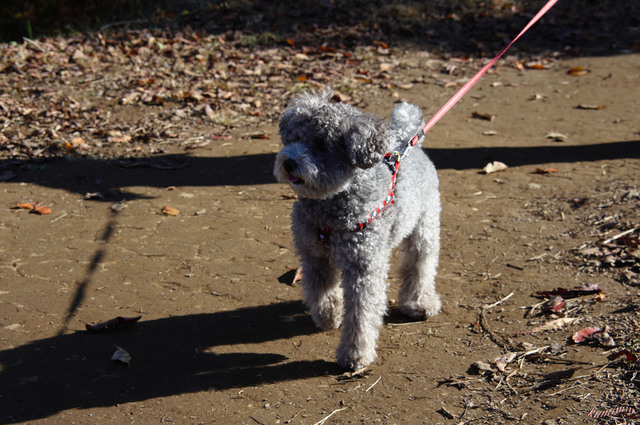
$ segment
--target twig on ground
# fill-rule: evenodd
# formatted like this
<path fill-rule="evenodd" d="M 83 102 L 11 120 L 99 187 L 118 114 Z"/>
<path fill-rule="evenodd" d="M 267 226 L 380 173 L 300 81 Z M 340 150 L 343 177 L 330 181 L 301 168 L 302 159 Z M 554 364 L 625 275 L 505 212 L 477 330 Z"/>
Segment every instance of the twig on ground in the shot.
<path fill-rule="evenodd" d="M 369 392 L 381 379 L 381 375 L 371 386 L 367 388 L 365 392 Z"/>
<path fill-rule="evenodd" d="M 286 424 L 288 424 L 292 422 L 298 415 L 304 411 L 304 409 L 303 409 L 299 411 L 290 419 L 283 422 Z"/>
<path fill-rule="evenodd" d="M 608 244 L 620 238 L 625 236 L 638 230 L 640 230 L 640 226 L 632 229 L 630 229 L 612 237 L 604 241 L 603 244 Z"/>
<path fill-rule="evenodd" d="M 502 299 L 490 305 L 486 305 L 481 308 L 480 314 L 478 322 L 481 328 L 488 334 L 490 339 L 499 346 L 504 349 L 508 351 L 517 351 L 514 344 L 510 339 L 499 334 L 493 331 L 489 326 L 485 317 L 485 312 L 489 309 L 494 307 L 504 302 L 510 298 L 515 294 L 513 292 L 508 295 Z"/>
<path fill-rule="evenodd" d="M 510 298 L 515 294 L 513 292 L 511 293 L 502 299 L 490 305 L 484 306 L 483 309 L 489 309 L 494 307 L 504 302 Z"/>
<path fill-rule="evenodd" d="M 107 29 L 119 26 L 127 25 L 132 24 L 142 24 L 147 22 L 146 20 L 140 19 L 135 19 L 133 20 L 127 20 L 110 23 L 103 25 L 100 29 L 101 32 L 106 30 Z"/>
<path fill-rule="evenodd" d="M 332 412 L 327 416 L 318 422 L 313 425 L 321 425 L 326 421 L 333 415 L 338 412 L 342 411 L 346 409 L 346 407 L 338 409 L 337 409 Z"/>
<path fill-rule="evenodd" d="M 42 45 L 38 42 L 29 38 L 25 37 L 23 37 L 23 40 L 37 49 L 44 53 L 46 53 L 46 51 Z"/>

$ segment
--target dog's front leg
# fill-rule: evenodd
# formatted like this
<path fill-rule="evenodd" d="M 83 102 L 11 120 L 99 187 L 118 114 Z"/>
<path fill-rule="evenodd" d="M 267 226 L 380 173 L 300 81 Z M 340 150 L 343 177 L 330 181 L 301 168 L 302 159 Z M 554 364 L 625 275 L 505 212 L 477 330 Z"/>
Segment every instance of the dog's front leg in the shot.
<path fill-rule="evenodd" d="M 343 272 L 343 283 L 345 310 L 341 341 L 337 351 L 337 363 L 346 368 L 357 370 L 370 364 L 376 359 L 376 345 L 386 308 L 386 290 L 387 264 L 361 263 L 346 268 Z"/>
<path fill-rule="evenodd" d="M 310 310 L 312 318 L 317 326 L 323 329 L 337 329 L 340 325 L 342 321 L 343 309 L 343 297 L 340 285 L 339 270 L 332 266 L 327 257 L 319 257 L 303 256 L 302 261 L 303 275 L 302 280 L 303 294 L 304 302 Z"/>

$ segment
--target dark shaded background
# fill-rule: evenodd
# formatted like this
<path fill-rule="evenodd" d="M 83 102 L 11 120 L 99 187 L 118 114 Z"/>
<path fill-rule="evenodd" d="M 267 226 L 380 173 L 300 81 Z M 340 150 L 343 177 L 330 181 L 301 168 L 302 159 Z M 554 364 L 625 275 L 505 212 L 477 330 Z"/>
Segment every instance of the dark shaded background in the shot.
<path fill-rule="evenodd" d="M 299 0 L 295 2 L 250 0 L 213 1 L 195 0 L 29 0 L 4 0 L 0 12 L 0 41 L 22 41 L 22 37 L 33 38 L 84 31 L 108 31 L 115 28 L 152 29 L 167 31 L 194 30 L 204 34 L 238 32 L 255 35 L 255 43 L 281 43 L 291 37 L 306 44 L 340 43 L 350 45 L 374 41 L 417 43 L 452 54 L 489 55 L 508 41 L 545 2 L 540 0 L 509 1 L 505 0 L 438 0 L 428 1 L 392 0 L 383 3 L 360 0 Z M 560 0 L 537 27 L 534 36 L 527 37 L 517 46 L 518 50 L 537 52 L 544 50 L 563 51 L 570 54 L 606 54 L 636 51 L 640 48 L 640 1 L 624 2 L 612 0 Z"/>

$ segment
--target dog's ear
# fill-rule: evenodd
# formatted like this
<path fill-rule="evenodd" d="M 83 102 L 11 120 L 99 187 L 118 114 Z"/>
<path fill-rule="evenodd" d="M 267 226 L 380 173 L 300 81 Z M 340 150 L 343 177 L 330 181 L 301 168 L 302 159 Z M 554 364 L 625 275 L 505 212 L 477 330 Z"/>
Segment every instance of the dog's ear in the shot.
<path fill-rule="evenodd" d="M 348 155 L 352 165 L 361 168 L 369 168 L 382 161 L 387 149 L 388 138 L 387 135 L 387 126 L 384 121 L 372 115 L 366 114 L 355 116 L 348 120 L 348 129 L 346 129 L 344 137 Z"/>

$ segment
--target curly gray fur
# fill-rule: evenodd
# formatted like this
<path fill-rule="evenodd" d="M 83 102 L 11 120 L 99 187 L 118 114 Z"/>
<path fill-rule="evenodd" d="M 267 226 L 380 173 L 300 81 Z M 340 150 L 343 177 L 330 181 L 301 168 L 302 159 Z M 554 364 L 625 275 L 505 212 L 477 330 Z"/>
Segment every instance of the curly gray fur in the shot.
<path fill-rule="evenodd" d="M 417 146 L 407 151 L 400 164 L 396 183 L 395 202 L 363 230 L 358 230 L 359 226 L 387 195 L 391 187 L 391 171 L 383 159 L 386 152 L 400 149 L 424 124 L 420 107 L 401 102 L 394 109 L 388 123 L 349 105 L 331 102 L 332 91 L 326 90 L 321 93 L 305 93 L 293 100 L 280 117 L 280 134 L 284 146 L 275 159 L 274 173 L 278 181 L 289 184 L 298 196 L 292 215 L 294 243 L 304 271 L 302 283 L 304 300 L 316 324 L 325 329 L 343 327 L 337 358 L 339 364 L 347 368 L 356 369 L 370 364 L 376 357 L 376 343 L 386 310 L 387 275 L 392 250 L 401 244 L 404 254 L 399 304 L 401 311 L 417 320 L 435 315 L 441 309 L 441 301 L 435 290 L 435 277 L 439 254 L 440 208 L 437 172 L 427 155 Z M 327 229 L 328 244 L 324 244 L 317 238 L 320 229 Z"/>

